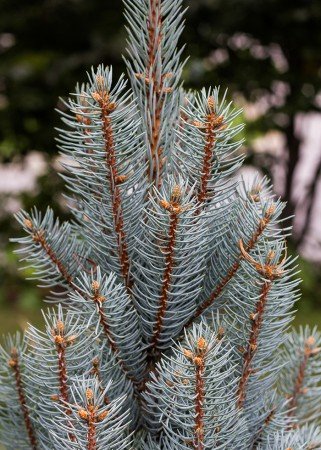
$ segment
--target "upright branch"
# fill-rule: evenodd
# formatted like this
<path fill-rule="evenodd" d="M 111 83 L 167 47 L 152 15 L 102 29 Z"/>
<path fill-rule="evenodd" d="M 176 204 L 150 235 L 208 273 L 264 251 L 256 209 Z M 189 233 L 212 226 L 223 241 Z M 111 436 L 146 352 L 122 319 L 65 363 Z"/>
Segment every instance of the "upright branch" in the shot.
<path fill-rule="evenodd" d="M 242 373 L 238 388 L 238 407 L 242 408 L 246 400 L 247 385 L 250 377 L 253 372 L 253 360 L 257 352 L 259 343 L 259 337 L 264 317 L 265 310 L 267 305 L 269 292 L 272 286 L 272 282 L 283 275 L 284 271 L 282 268 L 286 260 L 286 255 L 280 263 L 276 264 L 271 264 L 275 254 L 272 250 L 268 253 L 265 264 L 258 263 L 249 255 L 245 249 L 242 241 L 239 242 L 241 253 L 244 259 L 250 262 L 250 263 L 264 279 L 261 289 L 260 295 L 255 307 L 255 311 L 251 312 L 250 319 L 252 324 L 247 346 L 243 355 L 243 364 Z"/>
<path fill-rule="evenodd" d="M 96 378 L 98 382 L 99 386 L 99 389 L 101 393 L 104 393 L 104 389 L 102 384 L 102 380 L 99 366 L 100 362 L 99 358 L 97 357 L 93 359 L 92 364 L 91 374 L 93 374 Z M 109 403 L 109 397 L 106 395 L 104 395 L 104 402 L 107 406 Z"/>
<path fill-rule="evenodd" d="M 221 115 L 217 115 L 215 111 L 215 101 L 213 96 L 210 96 L 207 101 L 209 112 L 206 116 L 204 123 L 200 122 L 194 122 L 194 125 L 199 128 L 205 128 L 205 141 L 203 162 L 202 166 L 199 190 L 197 198 L 200 203 L 204 202 L 208 196 L 208 184 L 211 177 L 212 168 L 215 149 L 216 137 L 217 132 L 222 130 L 227 126 L 223 123 L 225 118 Z"/>
<path fill-rule="evenodd" d="M 100 323 L 106 337 L 108 341 L 109 345 L 126 377 L 131 381 L 137 384 L 139 382 L 129 373 L 129 369 L 125 363 L 121 358 L 119 349 L 114 339 L 106 316 L 103 309 L 103 303 L 109 300 L 101 294 L 100 289 L 100 284 L 97 280 L 93 280 L 91 285 L 92 291 L 92 299 L 96 306 L 99 316 Z"/>
<path fill-rule="evenodd" d="M 183 28 L 181 5 L 181 0 L 133 0 L 130 5 L 126 5 L 125 15 L 129 25 L 128 29 L 129 33 L 128 50 L 130 59 L 127 63 L 134 92 L 137 96 L 143 118 L 142 129 L 146 137 L 148 166 L 148 180 L 158 188 L 162 185 L 163 176 L 169 165 L 171 148 L 174 140 L 174 129 L 177 125 L 178 114 L 180 99 L 180 92 L 177 88 L 182 68 L 180 61 L 180 55 L 182 51 L 177 49 L 178 40 Z"/>
<path fill-rule="evenodd" d="M 86 422 L 88 428 L 87 435 L 87 450 L 97 450 L 96 424 L 104 420 L 108 414 L 108 410 L 106 410 L 99 412 L 99 407 L 95 405 L 93 400 L 94 396 L 92 389 L 88 388 L 86 390 L 86 407 L 78 409 L 78 415 L 82 421 Z"/>
<path fill-rule="evenodd" d="M 58 367 L 59 389 L 59 400 L 65 402 L 69 402 L 68 387 L 68 381 L 66 361 L 66 352 L 65 354 L 66 347 L 72 343 L 72 340 L 66 340 L 64 336 L 64 324 L 61 320 L 57 320 L 56 327 L 52 329 L 52 333 L 55 344 L 57 354 L 58 362 Z"/>
<path fill-rule="evenodd" d="M 178 221 L 179 223 L 179 214 L 185 209 L 181 207 L 181 187 L 177 185 L 173 187 L 170 202 L 161 199 L 161 205 L 165 210 L 169 212 L 169 221 L 168 242 L 166 248 L 164 249 L 165 257 L 165 266 L 159 300 L 159 307 L 157 312 L 152 341 L 152 347 L 156 349 L 159 339 L 163 326 L 164 319 L 167 308 L 168 298 L 172 276 L 173 269 L 175 265 L 175 257 L 174 253 L 176 240 Z"/>
<path fill-rule="evenodd" d="M 201 450 L 205 449 L 204 443 L 205 429 L 205 421 L 204 423 L 205 413 L 204 406 L 206 390 L 205 389 L 205 379 L 204 375 L 205 369 L 205 357 L 207 349 L 207 343 L 204 337 L 200 337 L 197 341 L 197 348 L 195 354 L 185 348 L 184 355 L 188 358 L 194 363 L 195 367 L 195 417 L 194 436 L 194 440 L 192 444 L 192 448 L 196 450 Z"/>
<path fill-rule="evenodd" d="M 151 163 L 150 176 L 152 181 L 156 182 L 156 186 L 160 186 L 159 170 L 163 164 L 162 157 L 163 157 L 162 152 L 163 150 L 160 144 L 161 113 L 163 106 L 163 102 L 162 98 L 163 94 L 163 85 L 164 75 L 158 76 L 157 71 L 156 58 L 162 44 L 162 17 L 160 7 L 160 0 L 150 0 L 150 5 L 149 16 L 147 20 L 148 36 L 148 63 L 146 69 L 145 81 L 148 86 L 147 91 L 147 95 L 151 95 L 151 97 L 155 99 L 156 108 L 151 115 L 151 131 L 149 135 L 151 158 Z M 138 79 L 142 74 L 137 74 Z"/>
<path fill-rule="evenodd" d="M 101 109 L 101 117 L 103 128 L 103 133 L 105 145 L 105 158 L 107 169 L 107 176 L 110 190 L 114 224 L 114 228 L 117 236 L 117 240 L 119 260 L 121 271 L 126 286 L 129 291 L 131 282 L 130 281 L 129 269 L 130 265 L 129 261 L 128 248 L 124 226 L 124 222 L 122 200 L 121 192 L 118 184 L 124 181 L 122 176 L 118 174 L 113 133 L 111 114 L 117 107 L 115 103 L 111 101 L 110 96 L 105 87 L 103 77 L 99 75 L 96 78 L 98 88 L 97 91 L 92 93 L 93 98 L 99 105 Z"/>
<path fill-rule="evenodd" d="M 241 265 L 241 262 L 244 256 L 241 251 L 238 258 L 232 265 L 228 271 L 226 276 L 221 280 L 208 298 L 200 304 L 191 318 L 186 324 L 185 326 L 188 327 L 208 308 L 213 305 L 215 301 L 220 295 L 230 280 L 234 277 Z M 260 220 L 258 224 L 257 228 L 250 239 L 244 247 L 245 253 L 251 251 L 254 247 L 270 222 L 272 218 L 275 208 L 273 203 L 266 211 L 264 215 Z"/>
<path fill-rule="evenodd" d="M 19 402 L 25 425 L 29 441 L 32 449 L 37 450 L 38 448 L 36 436 L 32 425 L 28 406 L 27 405 L 25 393 L 23 387 L 22 377 L 20 365 L 19 360 L 19 356 L 18 352 L 16 348 L 11 348 L 11 357 L 8 364 L 12 371 L 15 379 L 16 388 L 18 396 Z"/>
<path fill-rule="evenodd" d="M 308 390 L 308 388 L 305 388 L 304 385 L 309 359 L 313 357 L 319 353 L 321 349 L 318 347 L 316 347 L 316 340 L 313 336 L 309 336 L 304 343 L 304 347 L 302 350 L 302 354 L 301 359 L 299 362 L 297 373 L 294 384 L 292 392 L 289 396 L 288 413 L 288 417 L 293 419 L 295 416 L 298 403 L 300 396 L 304 395 Z"/>
<path fill-rule="evenodd" d="M 58 320 L 55 327 L 51 330 L 52 334 L 56 348 L 58 363 L 58 372 L 59 392 L 58 399 L 63 406 L 69 403 L 69 395 L 68 378 L 67 369 L 66 352 L 66 348 L 74 343 L 76 337 L 74 336 L 65 337 L 65 327 L 64 323 L 60 320 Z M 69 439 L 73 442 L 77 441 L 73 433 L 69 433 Z M 65 412 L 67 416 L 71 416 L 71 411 L 68 407 Z M 71 425 L 70 420 L 67 424 Z M 55 398 L 52 399 L 56 400 Z"/>

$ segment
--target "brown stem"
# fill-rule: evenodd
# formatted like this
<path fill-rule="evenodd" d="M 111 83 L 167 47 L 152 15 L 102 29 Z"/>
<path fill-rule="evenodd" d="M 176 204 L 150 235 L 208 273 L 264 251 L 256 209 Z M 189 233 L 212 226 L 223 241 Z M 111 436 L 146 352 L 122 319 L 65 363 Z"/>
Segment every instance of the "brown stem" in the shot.
<path fill-rule="evenodd" d="M 88 450 L 95 450 L 97 449 L 96 432 L 95 419 L 96 421 L 95 412 L 93 411 L 89 413 L 88 424 L 88 429 L 87 436 L 88 444 L 87 446 Z"/>
<path fill-rule="evenodd" d="M 112 200 L 112 206 L 114 225 L 117 237 L 118 253 L 121 271 L 127 289 L 130 294 L 130 289 L 131 285 L 129 273 L 130 263 L 129 264 L 128 246 L 124 226 L 123 210 L 121 192 L 119 186 L 116 184 L 119 177 L 116 160 L 113 132 L 110 114 L 116 107 L 109 99 L 109 95 L 105 92 L 99 92 L 97 100 L 101 108 L 101 113 L 103 125 L 103 132 L 105 144 L 106 164 L 109 170 L 108 179 Z"/>
<path fill-rule="evenodd" d="M 19 362 L 18 351 L 14 348 L 11 352 L 11 358 L 9 362 L 9 366 L 10 366 L 13 372 L 20 406 L 22 413 L 27 433 L 30 443 L 32 449 L 37 450 L 37 442 L 36 438 L 31 421 L 24 391 L 23 387 L 21 371 Z"/>
<path fill-rule="evenodd" d="M 155 62 L 157 53 L 161 44 L 162 36 L 161 32 L 162 22 L 162 18 L 160 12 L 160 0 L 150 0 L 150 15 L 148 19 L 148 35 L 149 39 L 148 52 L 148 62 L 146 70 L 146 77 L 152 77 L 148 84 L 150 87 L 147 91 L 152 90 L 152 98 L 155 98 L 155 112 L 151 111 L 151 123 L 150 146 L 151 156 L 152 160 L 151 165 L 151 178 L 159 188 L 161 184 L 159 169 L 162 165 L 162 148 L 160 144 L 161 114 L 163 107 L 162 90 L 163 92 L 163 75 L 159 76 Z M 147 96 L 150 96 L 151 92 L 148 92 Z"/>
<path fill-rule="evenodd" d="M 33 238 L 34 242 L 39 243 L 42 248 L 46 252 L 50 259 L 57 268 L 63 278 L 72 290 L 76 291 L 82 295 L 84 294 L 82 290 L 77 287 L 73 282 L 73 278 L 65 266 L 53 250 L 50 245 L 47 241 L 43 230 L 33 230 Z"/>
<path fill-rule="evenodd" d="M 268 427 L 272 420 L 275 414 L 275 407 L 273 407 L 269 413 L 264 421 L 264 422 L 257 434 L 256 438 L 252 446 L 252 450 L 256 450 L 258 446 L 262 440 L 262 436 L 264 429 Z"/>
<path fill-rule="evenodd" d="M 224 288 L 235 275 L 240 267 L 240 263 L 242 259 L 241 253 L 238 260 L 233 263 L 229 270 L 227 274 L 220 282 L 210 296 L 199 306 L 194 314 L 190 320 L 186 323 L 185 327 L 191 326 L 194 321 L 208 308 L 209 308 L 220 295 Z M 267 210 L 263 218 L 259 222 L 258 227 L 245 247 L 245 250 L 248 252 L 253 249 L 258 240 L 270 222 L 274 211 L 274 206 Z"/>
<path fill-rule="evenodd" d="M 92 360 L 92 365 L 93 367 L 91 372 L 97 379 L 99 383 L 99 389 L 102 394 L 104 391 L 104 389 L 102 385 L 102 380 L 100 371 L 99 366 L 99 360 L 98 358 L 94 358 L 93 362 Z M 109 404 L 109 399 L 107 395 L 104 395 L 104 402 L 106 405 Z"/>
<path fill-rule="evenodd" d="M 139 383 L 134 377 L 129 374 L 129 369 L 123 360 L 119 357 L 119 349 L 115 342 L 114 342 L 112 334 L 105 314 L 102 307 L 102 302 L 106 301 L 105 297 L 101 296 L 99 292 L 99 288 L 95 288 L 94 291 L 93 300 L 97 306 L 99 316 L 99 320 L 105 334 L 109 343 L 110 347 L 114 354 L 116 358 L 126 377 L 135 384 Z"/>
<path fill-rule="evenodd" d="M 66 365 L 65 344 L 57 344 L 56 342 L 56 348 L 58 360 L 58 367 L 59 387 L 60 397 L 64 402 L 68 403 L 69 399 L 68 390 L 68 381 Z"/>
<path fill-rule="evenodd" d="M 194 359 L 198 362 L 196 362 L 196 386 L 195 409 L 196 414 L 195 419 L 195 425 L 194 429 L 195 431 L 195 435 L 194 450 L 204 450 L 204 412 L 205 390 L 204 373 L 205 367 L 204 354 Z"/>
<path fill-rule="evenodd" d="M 310 355 L 309 351 L 305 350 L 304 355 L 300 363 L 298 373 L 295 382 L 293 391 L 290 402 L 289 403 L 289 410 L 288 417 L 290 418 L 294 416 L 297 406 L 299 397 L 302 393 L 302 389 L 305 377 L 305 374 L 309 357 L 310 357 Z"/>
<path fill-rule="evenodd" d="M 268 294 L 271 288 L 271 281 L 265 281 L 263 284 L 259 300 L 258 300 L 255 311 L 253 315 L 251 315 L 252 325 L 249 338 L 248 345 L 243 357 L 244 357 L 243 370 L 241 378 L 239 384 L 237 398 L 238 396 L 238 407 L 242 408 L 246 399 L 246 391 L 247 385 L 249 378 L 253 372 L 252 365 L 253 359 L 257 351 L 259 334 L 261 330 L 266 303 L 268 298 Z"/>
<path fill-rule="evenodd" d="M 154 329 L 152 341 L 152 347 L 155 348 L 157 347 L 160 336 L 163 326 L 164 318 L 166 313 L 170 286 L 174 264 L 174 252 L 176 237 L 178 221 L 178 214 L 174 211 L 170 211 L 169 232 L 169 240 L 166 248 L 165 267 L 163 278 L 163 282 L 160 295 L 158 312 L 156 318 L 156 323 Z"/>
<path fill-rule="evenodd" d="M 62 321 L 58 321 L 55 328 L 52 331 L 56 348 L 58 364 L 58 372 L 59 394 L 58 399 L 62 402 L 65 407 L 69 403 L 68 380 L 67 368 L 66 363 L 66 348 L 68 344 L 68 340 L 65 339 L 64 332 L 64 325 Z M 69 438 L 72 442 L 77 441 L 73 433 L 69 432 L 68 434 Z M 66 413 L 69 417 L 71 413 L 70 408 L 66 408 Z M 73 428 L 72 422 L 68 421 L 69 428 Z"/>
<path fill-rule="evenodd" d="M 198 195 L 198 201 L 201 203 L 205 201 L 208 195 L 208 183 L 211 175 L 212 161 L 213 154 L 215 146 L 216 138 L 216 131 L 217 127 L 221 125 L 220 121 L 217 123 L 217 118 L 213 110 L 212 114 L 207 114 L 206 121 L 205 142 L 203 164 L 202 169 L 201 173 L 202 173 Z"/>

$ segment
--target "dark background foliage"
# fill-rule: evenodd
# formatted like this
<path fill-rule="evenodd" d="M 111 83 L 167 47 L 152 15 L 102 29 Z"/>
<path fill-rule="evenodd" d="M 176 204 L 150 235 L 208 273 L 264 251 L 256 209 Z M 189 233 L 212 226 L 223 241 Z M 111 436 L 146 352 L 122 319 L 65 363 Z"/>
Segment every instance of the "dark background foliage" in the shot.
<path fill-rule="evenodd" d="M 320 202 L 319 179 L 321 175 L 321 144 L 316 135 L 308 151 L 304 146 L 311 128 L 305 129 L 311 121 L 321 128 L 320 108 L 321 102 L 321 2 L 309 0 L 187 0 L 186 26 L 183 39 L 187 44 L 184 56 L 191 55 L 184 70 L 186 86 L 192 88 L 219 84 L 224 88 L 229 87 L 230 94 L 238 104 L 244 107 L 246 164 L 268 174 L 273 178 L 277 195 L 288 201 L 286 215 L 297 215 L 295 220 L 291 219 L 288 224 L 294 227 L 294 235 L 290 243 L 290 251 L 299 250 L 302 255 L 299 262 L 303 278 L 303 300 L 300 304 L 300 321 L 321 322 L 320 229 L 317 218 L 318 206 Z M 26 318 L 37 319 L 42 293 L 32 283 L 23 281 L 27 271 L 17 272 L 17 257 L 13 255 L 8 239 L 19 232 L 11 213 L 21 205 L 28 210 L 33 204 L 44 205 L 51 204 L 61 217 L 68 217 L 62 194 L 63 186 L 55 170 L 57 152 L 54 127 L 59 125 L 55 108 L 61 107 L 58 96 L 67 96 L 77 82 L 84 80 L 92 64 L 113 64 L 116 76 L 125 70 L 121 54 L 125 52 L 125 33 L 121 0 L 0 0 L 0 198 L 2 205 L 0 216 L 0 303 L 3 311 L 0 326 L 4 330 L 24 325 Z M 32 160 L 42 160 L 41 169 L 35 170 L 27 188 L 20 186 L 22 178 L 29 174 Z M 309 170 L 303 165 L 308 152 L 313 161 Z M 14 177 L 15 189 L 8 188 L 7 178 Z M 264 138 L 263 148 L 257 145 Z"/>

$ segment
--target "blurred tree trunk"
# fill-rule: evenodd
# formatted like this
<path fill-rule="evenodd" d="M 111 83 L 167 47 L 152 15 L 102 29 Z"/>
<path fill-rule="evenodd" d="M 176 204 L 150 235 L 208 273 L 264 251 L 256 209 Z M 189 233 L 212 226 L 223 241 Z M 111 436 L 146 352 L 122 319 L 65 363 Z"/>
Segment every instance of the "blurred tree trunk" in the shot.
<path fill-rule="evenodd" d="M 301 142 L 299 138 L 295 135 L 295 114 L 289 116 L 289 122 L 287 126 L 284 131 L 285 133 L 287 150 L 288 154 L 287 169 L 283 199 L 283 200 L 287 202 L 286 206 L 283 212 L 283 218 L 287 220 L 284 221 L 285 226 L 293 226 L 293 217 L 292 217 L 295 213 L 296 205 L 292 195 L 293 191 L 293 183 L 295 172 L 297 168 L 300 156 L 300 146 Z M 293 237 L 293 238 L 295 242 L 295 237 Z"/>
<path fill-rule="evenodd" d="M 317 186 L 318 182 L 321 175 L 321 159 L 320 159 L 317 167 L 315 175 L 312 180 L 309 189 L 305 198 L 305 201 L 309 203 L 307 209 L 303 225 L 300 233 L 296 240 L 296 244 L 298 247 L 302 245 L 309 231 L 312 217 L 313 209 L 316 200 Z"/>

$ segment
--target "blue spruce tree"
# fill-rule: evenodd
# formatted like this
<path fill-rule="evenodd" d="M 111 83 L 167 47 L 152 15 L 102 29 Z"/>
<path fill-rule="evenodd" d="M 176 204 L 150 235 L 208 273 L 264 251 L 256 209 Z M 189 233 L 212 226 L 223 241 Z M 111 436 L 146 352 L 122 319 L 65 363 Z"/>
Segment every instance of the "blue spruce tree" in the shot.
<path fill-rule="evenodd" d="M 203 89 L 200 93 L 185 92 L 181 84 L 182 62 L 178 42 L 183 26 L 182 0 L 124 0 L 128 34 L 127 66 L 129 83 L 123 77 L 114 81 L 111 67 L 101 66 L 91 71 L 86 82 L 77 86 L 61 112 L 63 128 L 59 129 L 57 139 L 64 163 L 62 174 L 70 193 L 69 206 L 74 220 L 62 224 L 49 207 L 45 213 L 21 211 L 17 216 L 25 235 L 17 240 L 22 261 L 33 268 L 34 279 L 51 291 L 48 301 L 57 303 L 44 314 L 45 327 L 40 331 L 30 325 L 24 336 L 8 337 L 0 353 L 0 440 L 7 449 L 150 450 L 291 450 L 321 449 L 321 432 L 316 423 L 320 414 L 321 336 L 316 330 L 289 331 L 294 304 L 299 296 L 295 260 L 287 256 L 286 239 L 289 230 L 282 228 L 281 212 L 285 205 L 273 197 L 268 180 L 257 180 L 250 186 L 237 180 L 236 174 L 242 163 L 238 134 L 241 128 L 234 120 L 239 113 L 218 88 Z"/>

